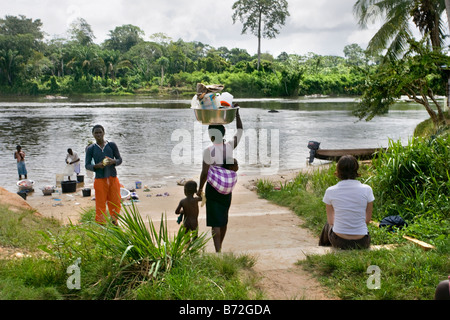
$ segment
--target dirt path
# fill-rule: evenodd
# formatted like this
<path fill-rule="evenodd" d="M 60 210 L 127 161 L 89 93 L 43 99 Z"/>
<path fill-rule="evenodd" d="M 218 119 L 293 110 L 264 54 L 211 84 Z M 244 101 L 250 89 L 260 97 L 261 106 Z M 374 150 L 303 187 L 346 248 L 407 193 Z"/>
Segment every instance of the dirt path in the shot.
<path fill-rule="evenodd" d="M 299 227 L 304 222 L 287 208 L 278 206 L 258 197 L 253 187 L 257 177 L 240 176 L 238 184 L 234 190 L 232 204 L 230 209 L 228 230 L 223 245 L 223 252 L 244 253 L 254 256 L 257 260 L 253 270 L 258 273 L 261 278 L 261 287 L 266 293 L 268 299 L 278 300 L 299 299 L 313 300 L 332 299 L 313 277 L 295 264 L 298 260 L 306 258 L 306 254 L 326 252 L 327 249 L 317 245 L 318 240 L 306 229 Z M 155 222 L 161 219 L 161 213 L 166 212 L 169 230 L 176 230 L 180 227 L 176 222 L 177 217 L 174 213 L 179 201 L 184 197 L 183 188 L 174 184 L 158 187 L 150 187 L 151 192 L 145 192 L 141 189 L 137 190 L 139 201 L 135 203 L 140 213 L 145 219 L 149 217 Z M 90 197 L 82 197 L 81 188 L 89 186 L 88 182 L 86 186 L 79 186 L 75 194 L 63 194 L 60 200 L 56 200 L 49 196 L 43 196 L 39 189 L 28 197 L 26 203 L 44 216 L 52 217 L 66 224 L 69 220 L 76 221 L 83 209 L 89 208 L 95 205 Z M 199 223 L 201 232 L 211 232 L 206 226 L 205 217 L 205 207 L 200 209 Z M 272 179 L 290 179 L 295 172 L 273 176 Z M 215 252 L 211 240 L 206 247 L 207 252 Z M 2 195 L 2 203 L 6 197 Z"/>
<path fill-rule="evenodd" d="M 279 300 L 290 300 L 294 299 L 317 300 L 331 299 L 326 292 L 312 276 L 295 264 L 298 260 L 305 259 L 307 254 L 322 253 L 328 249 L 317 246 L 318 240 L 307 229 L 300 227 L 304 222 L 291 211 L 283 207 L 271 203 L 266 200 L 258 198 L 256 192 L 251 190 L 253 185 L 253 179 L 240 179 L 240 183 L 233 194 L 233 200 L 230 212 L 228 230 L 223 246 L 223 252 L 246 253 L 252 255 L 257 258 L 254 270 L 261 275 L 261 285 L 269 299 Z"/>

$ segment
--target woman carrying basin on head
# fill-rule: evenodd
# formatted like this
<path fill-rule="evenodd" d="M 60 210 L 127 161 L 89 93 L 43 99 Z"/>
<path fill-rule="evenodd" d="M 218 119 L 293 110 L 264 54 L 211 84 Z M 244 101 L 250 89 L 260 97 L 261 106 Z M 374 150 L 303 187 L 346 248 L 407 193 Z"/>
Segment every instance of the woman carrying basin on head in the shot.
<path fill-rule="evenodd" d="M 212 169 L 217 169 L 217 167 L 222 167 L 225 163 L 234 164 L 235 160 L 233 156 L 233 151 L 238 144 L 242 136 L 243 128 L 239 113 L 239 108 L 236 111 L 236 124 L 237 132 L 232 141 L 227 142 L 223 139 L 225 135 L 225 127 L 222 125 L 209 125 L 208 132 L 213 145 L 205 149 L 203 153 L 203 163 L 198 192 L 197 193 L 198 197 L 202 195 L 203 186 L 206 184 L 205 190 L 207 223 L 212 229 L 213 240 L 216 252 L 220 252 L 227 229 L 228 219 L 228 213 L 231 203 L 232 195 L 231 191 L 232 187 L 227 191 L 221 190 L 218 191 L 208 180 L 208 174 L 211 176 Z M 228 170 L 231 175 L 235 177 L 236 173 L 234 171 Z"/>

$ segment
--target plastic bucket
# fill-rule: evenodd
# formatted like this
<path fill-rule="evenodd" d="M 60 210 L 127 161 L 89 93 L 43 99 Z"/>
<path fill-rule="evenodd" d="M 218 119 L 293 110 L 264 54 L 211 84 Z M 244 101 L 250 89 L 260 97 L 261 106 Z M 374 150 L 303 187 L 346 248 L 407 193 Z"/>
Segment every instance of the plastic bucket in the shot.
<path fill-rule="evenodd" d="M 142 187 L 142 182 L 140 181 L 136 181 L 136 189 L 141 189 Z"/>
<path fill-rule="evenodd" d="M 76 186 L 77 182 L 75 181 L 65 181 L 61 182 L 62 193 L 71 193 L 76 192 Z"/>
<path fill-rule="evenodd" d="M 219 97 L 220 102 L 221 106 L 230 107 L 232 106 L 233 98 L 233 97 L 230 93 L 226 92 L 223 92 Z"/>
<path fill-rule="evenodd" d="M 77 180 L 79 183 L 83 183 L 84 181 L 84 175 L 77 175 Z"/>
<path fill-rule="evenodd" d="M 91 189 L 89 188 L 84 188 L 86 189 L 82 189 L 82 191 L 83 197 L 87 197 L 91 196 Z"/>

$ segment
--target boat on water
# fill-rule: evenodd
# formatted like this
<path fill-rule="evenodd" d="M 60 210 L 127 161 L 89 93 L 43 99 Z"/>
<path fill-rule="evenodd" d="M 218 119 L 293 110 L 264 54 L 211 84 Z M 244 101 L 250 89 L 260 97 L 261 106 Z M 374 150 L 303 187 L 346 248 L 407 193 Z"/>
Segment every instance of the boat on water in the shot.
<path fill-rule="evenodd" d="M 344 149 L 320 149 L 320 143 L 315 141 L 309 141 L 308 146 L 310 152 L 309 163 L 313 162 L 315 158 L 317 159 L 333 161 L 338 161 L 342 156 L 347 155 L 352 155 L 356 158 L 360 160 L 371 160 L 377 152 L 387 149 L 385 148 L 366 148 Z"/>

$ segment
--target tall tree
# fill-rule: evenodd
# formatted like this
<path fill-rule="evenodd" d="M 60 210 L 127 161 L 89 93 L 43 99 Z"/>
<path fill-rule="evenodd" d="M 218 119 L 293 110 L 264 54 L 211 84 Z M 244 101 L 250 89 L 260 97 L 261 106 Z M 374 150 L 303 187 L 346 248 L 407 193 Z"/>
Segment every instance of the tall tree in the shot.
<path fill-rule="evenodd" d="M 353 7 L 355 16 L 359 19 L 358 23 L 362 28 L 366 28 L 368 24 L 378 19 L 382 20 L 383 24 L 370 41 L 367 50 L 372 54 L 377 54 L 386 49 L 387 49 L 386 58 L 391 59 L 396 59 L 407 50 L 408 41 L 412 36 L 412 30 L 410 26 L 410 20 L 412 17 L 415 24 L 423 34 L 428 34 L 433 47 L 440 49 L 444 35 L 442 27 L 442 14 L 445 9 L 445 0 L 358 0 Z"/>
<path fill-rule="evenodd" d="M 367 64 L 367 58 L 366 58 L 364 50 L 357 44 L 350 44 L 352 45 L 347 45 L 345 46 L 343 51 L 346 59 L 347 59 L 347 63 L 353 66 L 359 66 Z"/>
<path fill-rule="evenodd" d="M 31 34 L 36 41 L 41 40 L 45 37 L 42 31 L 41 32 L 42 23 L 40 19 L 32 20 L 33 19 L 28 19 L 23 15 L 18 16 L 20 17 L 6 15 L 4 19 L 0 19 L 0 34 L 7 36 L 14 36 L 26 34 Z"/>
<path fill-rule="evenodd" d="M 85 19 L 81 18 L 79 18 L 72 22 L 68 31 L 72 40 L 76 41 L 80 44 L 84 46 L 90 45 L 94 43 L 93 41 L 95 38 L 91 26 L 87 23 Z"/>
<path fill-rule="evenodd" d="M 34 52 L 42 50 L 43 46 L 42 40 L 44 36 L 43 32 L 41 31 L 42 23 L 39 19 L 33 20 L 21 15 L 19 17 L 6 15 L 4 19 L 0 19 L 0 82 L 5 81 L 8 85 L 13 86 L 15 80 L 20 78 L 24 79 L 30 75 L 25 72 L 25 68 L 29 59 L 33 57 Z"/>
<path fill-rule="evenodd" d="M 232 8 L 234 12 L 232 17 L 233 21 L 233 25 L 238 19 L 243 23 L 242 35 L 249 31 L 258 38 L 258 58 L 257 69 L 259 70 L 261 55 L 261 38 L 273 39 L 280 32 L 279 28 L 285 24 L 286 18 L 290 15 L 288 11 L 288 4 L 287 0 L 238 0 L 233 4 Z"/>
<path fill-rule="evenodd" d="M 23 58 L 18 51 L 0 49 L 0 76 L 4 75 L 9 85 L 12 87 L 15 76 L 19 73 L 20 69 L 20 65 L 23 59 Z"/>
<path fill-rule="evenodd" d="M 143 40 L 144 32 L 138 27 L 130 24 L 126 24 L 128 25 L 123 25 L 115 28 L 114 30 L 110 30 L 109 35 L 110 38 L 105 41 L 105 47 L 112 50 L 117 50 L 123 53 L 128 51 L 132 47 L 136 45 Z"/>
<path fill-rule="evenodd" d="M 123 55 L 124 58 L 129 60 L 133 65 L 136 70 L 140 73 L 141 77 L 147 81 L 150 81 L 157 71 L 154 68 L 155 61 L 163 55 L 163 51 L 162 46 L 154 42 L 143 41 L 138 44 L 132 47 L 128 52 Z"/>
<path fill-rule="evenodd" d="M 161 57 L 155 62 L 160 66 L 161 70 L 161 74 L 160 85 L 162 86 L 164 82 L 164 76 L 165 68 L 167 68 L 169 66 L 170 62 L 168 58 L 164 57 Z"/>
<path fill-rule="evenodd" d="M 430 41 L 432 45 L 433 49 L 437 50 L 441 48 L 445 34 L 443 26 L 443 22 L 441 18 L 445 10 L 445 0 L 415 0 L 413 9 L 411 12 L 413 19 L 413 21 L 415 24 L 423 34 L 429 34 Z"/>

